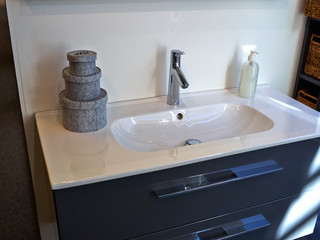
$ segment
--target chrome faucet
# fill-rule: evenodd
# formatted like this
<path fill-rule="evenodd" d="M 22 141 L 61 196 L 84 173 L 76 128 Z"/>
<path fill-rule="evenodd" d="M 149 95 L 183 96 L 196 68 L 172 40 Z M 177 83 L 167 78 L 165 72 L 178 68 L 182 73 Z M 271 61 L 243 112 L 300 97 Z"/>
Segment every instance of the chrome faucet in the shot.
<path fill-rule="evenodd" d="M 189 85 L 180 67 L 180 57 L 185 53 L 179 50 L 171 50 L 170 67 L 169 82 L 168 89 L 167 104 L 170 105 L 178 105 L 179 103 L 180 91 L 180 87 L 184 89 L 188 88 Z"/>

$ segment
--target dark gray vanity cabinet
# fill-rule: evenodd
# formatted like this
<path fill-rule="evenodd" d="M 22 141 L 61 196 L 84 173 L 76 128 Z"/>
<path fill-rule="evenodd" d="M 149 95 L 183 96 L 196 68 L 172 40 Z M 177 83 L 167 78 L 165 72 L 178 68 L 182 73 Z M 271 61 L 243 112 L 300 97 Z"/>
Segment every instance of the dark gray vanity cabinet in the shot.
<path fill-rule="evenodd" d="M 135 239 L 144 240 L 158 240 L 174 239 L 179 240 L 198 239 L 202 240 L 227 238 L 234 239 L 277 239 L 275 234 L 281 221 L 292 203 L 314 176 L 308 176 L 310 168 L 319 148 L 319 140 L 313 139 L 234 155 L 169 169 L 86 185 L 58 190 L 54 190 L 54 196 L 60 240 L 78 239 L 113 240 Z"/>

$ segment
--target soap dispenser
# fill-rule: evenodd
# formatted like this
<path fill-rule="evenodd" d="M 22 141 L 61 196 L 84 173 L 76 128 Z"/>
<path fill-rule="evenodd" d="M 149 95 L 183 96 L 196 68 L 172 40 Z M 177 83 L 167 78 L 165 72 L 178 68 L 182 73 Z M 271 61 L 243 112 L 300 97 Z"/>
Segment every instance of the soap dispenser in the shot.
<path fill-rule="evenodd" d="M 254 58 L 255 54 L 260 54 L 257 52 L 252 50 L 249 52 L 251 52 L 249 56 L 248 57 L 248 61 L 245 61 L 242 66 L 241 73 L 238 95 L 243 98 L 253 98 L 255 94 L 257 82 L 258 78 L 259 68 L 258 64 L 254 61 Z"/>

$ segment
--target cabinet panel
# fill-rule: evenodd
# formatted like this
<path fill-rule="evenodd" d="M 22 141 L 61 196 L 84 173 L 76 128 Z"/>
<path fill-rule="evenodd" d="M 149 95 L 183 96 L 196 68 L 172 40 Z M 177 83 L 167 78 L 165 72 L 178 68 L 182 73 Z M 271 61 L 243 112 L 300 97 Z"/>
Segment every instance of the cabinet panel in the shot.
<path fill-rule="evenodd" d="M 61 240 L 70 239 L 114 239 L 126 239 L 164 230 L 217 216 L 300 193 L 308 180 L 308 170 L 318 150 L 319 142 L 314 140 L 310 140 L 236 155 L 170 169 L 98 183 L 54 191 L 58 223 Z M 232 169 L 238 169 L 247 165 L 270 161 L 278 164 L 282 168 L 280 171 L 272 172 L 222 184 L 217 184 L 213 187 L 202 188 L 182 194 L 161 198 L 155 194 L 154 189 L 157 184 L 174 180 L 184 179 L 197 175 L 212 172 L 221 172 Z"/>

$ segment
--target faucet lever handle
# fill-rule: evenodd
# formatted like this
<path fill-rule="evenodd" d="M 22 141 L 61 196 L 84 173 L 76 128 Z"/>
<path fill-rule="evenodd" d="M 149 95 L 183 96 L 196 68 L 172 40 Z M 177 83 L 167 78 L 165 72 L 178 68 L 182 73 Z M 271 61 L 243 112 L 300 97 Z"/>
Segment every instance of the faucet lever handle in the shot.
<path fill-rule="evenodd" d="M 172 50 L 171 53 L 171 61 L 172 67 L 176 67 L 174 66 L 180 67 L 180 59 L 181 55 L 182 55 L 186 54 L 182 51 L 180 50 Z"/>
<path fill-rule="evenodd" d="M 183 55 L 185 55 L 185 52 L 181 51 L 182 52 L 176 53 L 176 55 L 177 57 Z"/>
<path fill-rule="evenodd" d="M 174 55 L 174 56 L 178 58 L 179 57 L 182 55 L 186 55 L 184 54 L 186 53 L 180 50 L 172 50 L 172 52 Z"/>

